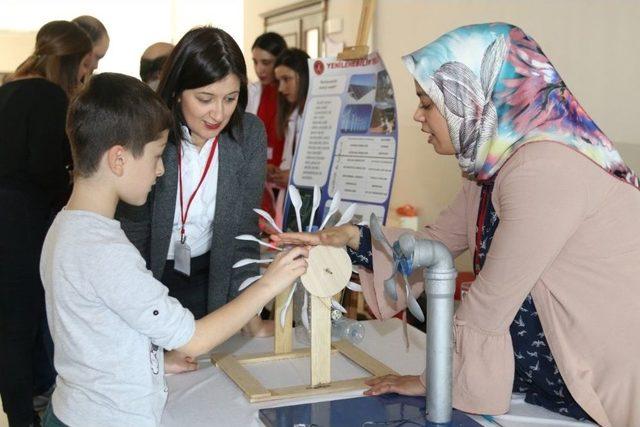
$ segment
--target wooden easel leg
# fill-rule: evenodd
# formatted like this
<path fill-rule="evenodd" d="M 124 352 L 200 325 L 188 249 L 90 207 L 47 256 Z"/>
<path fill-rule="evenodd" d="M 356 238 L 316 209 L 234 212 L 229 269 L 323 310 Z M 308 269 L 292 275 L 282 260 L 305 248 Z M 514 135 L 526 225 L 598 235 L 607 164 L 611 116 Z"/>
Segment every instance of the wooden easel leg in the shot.
<path fill-rule="evenodd" d="M 311 297 L 311 387 L 314 388 L 331 382 L 331 330 L 330 309 L 331 305 L 330 298 L 312 296 Z"/>
<path fill-rule="evenodd" d="M 276 296 L 275 305 L 275 317 L 274 315 L 275 327 L 274 353 L 278 354 L 291 352 L 293 336 L 292 331 L 292 323 L 293 303 L 288 306 L 284 327 L 280 326 L 280 313 L 286 302 L 288 296 L 291 290 L 291 286 L 280 294 Z"/>
<path fill-rule="evenodd" d="M 345 47 L 343 51 L 337 55 L 339 60 L 352 60 L 366 57 L 369 53 L 369 47 L 367 44 L 371 27 L 372 27 L 373 19 L 376 7 L 376 0 L 362 0 L 362 6 L 361 13 L 355 46 L 351 46 Z"/>

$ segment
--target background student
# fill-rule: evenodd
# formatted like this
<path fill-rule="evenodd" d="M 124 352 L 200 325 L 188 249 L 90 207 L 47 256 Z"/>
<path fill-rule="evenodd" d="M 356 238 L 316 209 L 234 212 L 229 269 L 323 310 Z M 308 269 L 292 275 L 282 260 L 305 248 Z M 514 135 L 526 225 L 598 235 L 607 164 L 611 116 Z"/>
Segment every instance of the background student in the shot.
<path fill-rule="evenodd" d="M 107 30 L 103 23 L 93 16 L 84 15 L 71 20 L 83 29 L 89 37 L 92 43 L 92 54 L 87 75 L 91 75 L 99 66 L 99 62 L 106 54 L 109 48 L 110 40 Z"/>
<path fill-rule="evenodd" d="M 54 383 L 55 374 L 53 370 L 44 307 L 44 295 L 38 271 L 38 264 L 44 236 L 53 216 L 66 201 L 70 192 L 70 179 L 68 169 L 72 162 L 64 128 L 69 96 L 73 95 L 89 68 L 92 45 L 86 34 L 72 22 L 54 21 L 46 24 L 37 32 L 34 52 L 16 69 L 11 81 L 0 87 L 0 226 L 3 231 L 0 235 L 0 370 L 0 393 L 3 407 L 11 426 L 25 426 L 34 422 L 33 396 L 45 393 Z"/>
<path fill-rule="evenodd" d="M 302 50 L 295 48 L 289 48 L 282 52 L 276 60 L 274 72 L 278 83 L 278 111 L 277 115 L 278 123 L 277 132 L 285 138 L 282 160 L 278 168 L 268 172 L 268 179 L 281 189 L 277 201 L 279 211 L 284 211 L 286 188 L 289 182 L 289 177 L 295 151 L 298 144 L 302 127 L 302 120 L 309 84 L 308 63 L 309 55 Z M 306 208 L 307 204 L 305 199 L 303 222 L 307 223 L 310 210 Z M 289 222 L 275 218 L 280 225 Z"/>
<path fill-rule="evenodd" d="M 162 68 L 174 47 L 172 44 L 164 42 L 157 42 L 146 48 L 141 57 L 139 73 L 142 81 L 148 84 L 152 89 L 156 90 L 158 86 L 161 74 Z"/>
<path fill-rule="evenodd" d="M 276 33 L 268 32 L 259 36 L 255 41 L 252 47 L 252 58 L 255 72 L 259 81 L 248 84 L 248 100 L 246 111 L 257 115 L 262 121 L 265 126 L 267 137 L 267 177 L 271 175 L 279 166 L 282 160 L 282 154 L 284 143 L 284 137 L 280 135 L 277 128 L 278 88 L 278 83 L 275 78 L 274 69 L 276 58 L 287 46 L 283 37 Z M 281 218 L 282 212 L 276 213 L 276 201 L 278 190 L 275 184 L 267 178 L 261 206 L 263 210 L 267 211 L 275 218 Z M 261 228 L 268 225 L 261 222 Z"/>
<path fill-rule="evenodd" d="M 140 209 L 122 204 L 117 215 L 127 235 L 144 256 L 154 276 L 169 288 L 169 294 L 176 298 L 198 318 L 221 307 L 238 295 L 238 288 L 245 279 L 259 274 L 258 265 L 233 270 L 232 265 L 242 258 L 260 258 L 258 244 L 234 239 L 239 234 L 258 234 L 258 216 L 251 210 L 259 206 L 264 184 L 266 157 L 266 139 L 263 125 L 257 117 L 244 111 L 247 98 L 246 66 L 241 50 L 229 34 L 219 28 L 204 27 L 191 30 L 176 45 L 165 65 L 158 92 L 172 113 L 175 121 L 169 132 L 169 144 L 163 155 L 166 172 L 157 182 L 146 205 Z M 262 326 L 256 315 L 257 328 Z"/>

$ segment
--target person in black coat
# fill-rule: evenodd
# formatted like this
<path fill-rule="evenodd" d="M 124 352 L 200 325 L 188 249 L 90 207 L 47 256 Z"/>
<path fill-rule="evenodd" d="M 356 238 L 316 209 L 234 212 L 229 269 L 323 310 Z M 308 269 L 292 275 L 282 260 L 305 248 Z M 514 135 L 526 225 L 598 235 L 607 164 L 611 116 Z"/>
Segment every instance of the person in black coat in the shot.
<path fill-rule="evenodd" d="M 88 37 L 77 25 L 66 21 L 54 21 L 46 24 L 37 33 L 35 51 L 18 68 L 8 83 L 0 87 L 0 207 L 0 275 L 0 385 L 2 403 L 11 427 L 31 425 L 34 421 L 33 396 L 47 391 L 52 385 L 55 378 L 51 357 L 47 350 L 51 351 L 44 307 L 44 295 L 39 273 L 39 261 L 43 240 L 53 214 L 63 206 L 70 192 L 70 151 L 65 132 L 65 118 L 69 99 L 88 70 L 92 46 Z"/>

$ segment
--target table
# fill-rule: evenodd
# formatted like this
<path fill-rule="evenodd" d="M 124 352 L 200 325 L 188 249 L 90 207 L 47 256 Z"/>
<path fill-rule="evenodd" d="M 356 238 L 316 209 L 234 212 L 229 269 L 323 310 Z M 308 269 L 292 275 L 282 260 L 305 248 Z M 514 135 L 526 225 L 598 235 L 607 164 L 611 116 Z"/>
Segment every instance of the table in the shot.
<path fill-rule="evenodd" d="M 167 376 L 169 391 L 168 399 L 162 419 L 161 425 L 166 427 L 233 426 L 249 427 L 262 425 L 258 418 L 258 410 L 262 408 L 347 398 L 361 395 L 362 390 L 297 399 L 250 404 L 237 386 L 220 370 L 210 364 L 207 357 L 202 357 L 198 371 Z M 418 374 L 425 368 L 426 338 L 424 333 L 413 327 L 408 328 L 410 347 L 406 352 L 402 334 L 402 321 L 394 318 L 383 322 L 375 320 L 365 321 L 365 338 L 358 346 L 401 374 Z M 522 395 L 513 395 L 510 413 L 494 417 L 494 423 L 479 417 L 473 418 L 484 426 L 524 427 L 545 426 L 582 426 L 594 424 L 574 420 L 525 403 Z M 310 376 L 308 359 L 295 359 L 264 365 L 249 369 L 266 387 L 276 387 L 309 383 Z M 214 350 L 237 354 L 255 353 L 273 351 L 273 338 L 248 338 L 236 335 Z M 364 376 L 364 372 L 358 367 L 337 354 L 332 360 L 332 378 L 338 380 Z M 296 339 L 294 348 L 303 347 Z"/>

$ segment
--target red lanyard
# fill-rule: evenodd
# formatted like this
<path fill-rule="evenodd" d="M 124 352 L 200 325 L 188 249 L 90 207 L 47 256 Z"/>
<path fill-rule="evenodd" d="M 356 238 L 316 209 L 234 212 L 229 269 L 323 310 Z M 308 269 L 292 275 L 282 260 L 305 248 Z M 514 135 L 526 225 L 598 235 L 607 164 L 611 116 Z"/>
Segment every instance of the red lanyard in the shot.
<path fill-rule="evenodd" d="M 185 225 L 190 207 L 196 194 L 201 186 L 206 176 L 217 148 L 218 140 L 218 136 L 216 136 L 213 142 L 205 167 L 202 175 L 195 189 L 189 199 L 185 210 L 183 207 L 183 189 L 181 169 L 182 149 L 181 144 L 178 150 L 178 161 L 179 183 L 180 213 L 181 215 L 181 220 L 180 239 L 181 243 L 185 244 Z"/>

